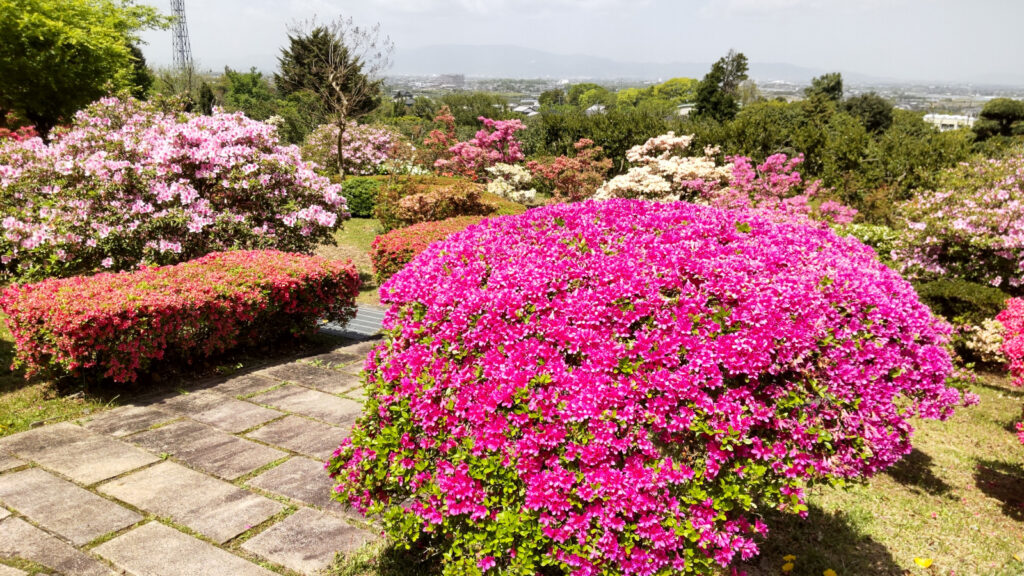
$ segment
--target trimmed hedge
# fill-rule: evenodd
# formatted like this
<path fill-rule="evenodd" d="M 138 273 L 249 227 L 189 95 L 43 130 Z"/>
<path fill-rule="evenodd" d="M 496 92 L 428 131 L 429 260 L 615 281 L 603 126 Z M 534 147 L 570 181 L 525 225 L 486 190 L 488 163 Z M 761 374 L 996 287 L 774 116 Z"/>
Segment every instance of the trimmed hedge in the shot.
<path fill-rule="evenodd" d="M 918 283 L 915 287 L 922 302 L 929 306 L 935 314 L 943 317 L 955 324 L 966 324 L 979 325 L 986 320 L 993 318 L 1003 310 L 1009 295 L 997 288 L 974 283 L 960 279 L 950 279 L 944 278 L 930 282 Z"/>
<path fill-rule="evenodd" d="M 383 182 L 381 178 L 361 177 L 349 177 L 342 181 L 342 195 L 346 199 L 350 213 L 353 217 L 366 218 L 373 218 L 378 195 Z"/>
<path fill-rule="evenodd" d="M 250 344 L 286 333 L 298 334 L 311 332 L 322 317 L 343 323 L 355 315 L 354 302 L 361 282 L 353 263 L 275 251 L 237 251 L 217 253 L 177 265 L 147 268 L 134 272 L 109 273 L 9 286 L 0 296 L 0 304 L 16 343 L 15 367 L 25 367 L 27 378 L 39 373 L 54 376 L 97 374 L 120 382 L 133 381 L 154 361 L 170 356 L 185 360 L 208 357 L 241 344 Z"/>
<path fill-rule="evenodd" d="M 486 192 L 483 185 L 458 178 L 432 176 L 428 177 L 405 177 L 391 180 L 381 185 L 373 215 L 380 221 L 385 232 L 423 222 L 438 221 L 460 216 L 478 216 L 519 214 L 526 211 L 526 207 Z"/>
<path fill-rule="evenodd" d="M 382 284 L 403 268 L 431 244 L 480 222 L 484 218 L 477 216 L 468 216 L 447 219 L 439 222 L 426 222 L 395 230 L 375 238 L 371 246 L 370 256 L 377 281 Z"/>

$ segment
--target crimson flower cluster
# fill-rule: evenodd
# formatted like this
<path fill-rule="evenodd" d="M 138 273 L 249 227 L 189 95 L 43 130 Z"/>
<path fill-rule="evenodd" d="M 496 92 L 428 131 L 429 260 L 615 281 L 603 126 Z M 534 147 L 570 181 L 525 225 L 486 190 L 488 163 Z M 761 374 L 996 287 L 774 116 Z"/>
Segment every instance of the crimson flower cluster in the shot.
<path fill-rule="evenodd" d="M 318 320 L 324 317 L 344 323 L 355 314 L 354 302 L 361 282 L 351 262 L 329 261 L 319 257 L 273 251 L 237 251 L 211 254 L 179 265 L 144 268 L 136 272 L 108 273 L 9 286 L 0 296 L 0 305 L 16 343 L 15 367 L 26 367 L 26 377 L 43 372 L 56 376 L 96 373 L 119 382 L 132 381 L 154 361 L 170 356 L 181 359 L 210 356 L 236 346 L 291 332 L 296 334 L 314 329 Z"/>
<path fill-rule="evenodd" d="M 519 120 L 494 120 L 479 116 L 479 120 L 484 127 L 469 141 L 455 143 L 448 149 L 449 157 L 436 159 L 434 166 L 440 172 L 476 178 L 486 177 L 486 168 L 499 163 L 515 163 L 525 159 L 520 143 L 515 137 L 515 133 L 527 127 Z"/>
<path fill-rule="evenodd" d="M 521 215 L 490 219 L 431 245 L 381 289 L 382 302 L 391 305 L 385 321 L 386 338 L 366 359 L 368 403 L 363 417 L 328 463 L 339 498 L 380 519 L 392 537 L 405 543 L 424 539 L 443 548 L 446 575 L 493 573 L 532 576 L 544 565 L 578 576 L 628 574 L 707 574 L 758 553 L 756 540 L 768 531 L 758 512 L 770 507 L 805 514 L 804 489 L 810 483 L 871 476 L 911 451 L 912 417 L 947 418 L 961 401 L 961 392 L 945 384 L 953 369 L 947 349 L 949 328 L 920 303 L 911 285 L 880 263 L 871 248 L 827 229 L 691 204 L 616 199 L 537 208 Z"/>
<path fill-rule="evenodd" d="M 433 222 L 425 222 L 391 231 L 375 238 L 371 246 L 370 257 L 377 280 L 383 283 L 403 268 L 430 245 L 481 221 L 483 216 L 464 216 Z"/>

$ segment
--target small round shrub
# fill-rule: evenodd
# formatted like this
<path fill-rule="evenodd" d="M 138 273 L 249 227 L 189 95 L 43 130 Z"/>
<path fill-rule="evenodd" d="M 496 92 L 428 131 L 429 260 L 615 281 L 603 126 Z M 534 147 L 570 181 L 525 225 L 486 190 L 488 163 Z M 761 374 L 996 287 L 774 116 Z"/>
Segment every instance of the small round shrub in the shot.
<path fill-rule="evenodd" d="M 396 179 L 381 187 L 374 213 L 385 232 L 423 222 L 438 221 L 458 216 L 485 215 L 492 214 L 496 209 L 495 205 L 484 200 L 484 186 L 461 178 L 437 177 L 414 177 Z"/>
<path fill-rule="evenodd" d="M 447 219 L 442 221 L 421 223 L 404 228 L 397 229 L 375 238 L 371 246 L 370 257 L 377 281 L 382 284 L 403 268 L 430 245 L 481 221 L 484 217 L 474 216 L 466 216 Z"/>
<path fill-rule="evenodd" d="M 346 199 L 349 211 L 353 217 L 368 218 L 373 217 L 380 187 L 384 184 L 380 179 L 361 177 L 350 177 L 343 180 L 341 193 Z"/>
<path fill-rule="evenodd" d="M 760 511 L 772 508 L 805 514 L 804 491 L 807 484 L 869 476 L 892 464 L 911 451 L 912 417 L 946 418 L 960 401 L 960 393 L 944 383 L 952 371 L 946 326 L 919 302 L 912 286 L 879 262 L 869 247 L 824 229 L 688 204 L 617 199 L 537 208 L 522 215 L 490 219 L 430 246 L 381 289 L 382 302 L 389 304 L 384 340 L 366 359 L 366 412 L 327 465 L 337 483 L 336 496 L 381 519 L 388 534 L 401 543 L 438 547 L 445 575 L 626 574 L 708 574 L 758 553 L 756 539 L 767 532 Z"/>
<path fill-rule="evenodd" d="M 0 140 L 0 214 L 5 232 L 0 239 L 0 277 L 24 280 L 89 273 L 98 270 L 127 270 L 146 264 L 175 264 L 213 252 L 237 249 L 271 249 L 309 253 L 319 244 L 333 242 L 333 231 L 348 214 L 339 187 L 314 172 L 312 164 L 304 162 L 295 146 L 281 147 L 275 127 L 238 114 L 191 115 L 133 99 L 104 98 L 78 113 L 69 127 L 53 131 L 49 144 L 35 138 L 19 142 Z"/>
<path fill-rule="evenodd" d="M 916 286 L 920 299 L 932 309 L 934 313 L 957 325 L 962 324 L 979 325 L 988 319 L 994 318 L 1004 308 L 1008 295 L 999 289 L 962 280 L 944 278 L 928 282 L 918 283 Z"/>

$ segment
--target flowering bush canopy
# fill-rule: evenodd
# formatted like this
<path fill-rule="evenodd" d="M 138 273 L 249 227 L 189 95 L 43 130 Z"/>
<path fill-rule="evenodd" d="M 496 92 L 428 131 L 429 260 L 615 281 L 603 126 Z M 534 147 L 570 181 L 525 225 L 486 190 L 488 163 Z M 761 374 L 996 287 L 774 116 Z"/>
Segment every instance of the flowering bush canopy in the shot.
<path fill-rule="evenodd" d="M 1010 371 L 1015 379 L 1015 385 L 1024 387 L 1024 300 L 1017 298 L 1012 298 L 1007 301 L 1006 308 L 995 318 L 1003 326 L 1003 333 L 1002 352 L 1010 363 Z"/>
<path fill-rule="evenodd" d="M 962 397 L 944 382 L 953 369 L 947 351 L 948 327 L 918 301 L 912 286 L 878 261 L 870 248 L 823 228 L 772 222 L 762 217 L 690 204 L 618 200 L 539 207 L 522 215 L 486 220 L 431 246 L 382 287 L 386 339 L 366 359 L 368 403 L 363 417 L 329 462 L 338 497 L 381 519 L 391 536 L 406 543 L 424 537 L 445 547 L 445 575 L 492 573 L 533 576 L 543 564 L 571 574 L 707 574 L 758 552 L 754 539 L 767 531 L 756 511 L 771 507 L 803 513 L 804 486 L 811 482 L 868 476 L 891 465 L 911 450 L 911 417 L 947 418 Z"/>
<path fill-rule="evenodd" d="M 512 164 L 525 159 L 520 143 L 515 137 L 515 133 L 526 128 L 520 120 L 494 120 L 480 116 L 479 120 L 484 127 L 469 141 L 455 143 L 448 149 L 449 157 L 438 158 L 433 166 L 441 173 L 472 178 L 485 178 L 485 169 L 498 163 Z M 431 139 L 438 135 L 432 131 Z"/>
<path fill-rule="evenodd" d="M 907 277 L 915 279 L 931 279 L 942 276 L 999 287 L 1012 295 L 1024 295 L 1024 152 L 1001 159 L 987 159 L 963 164 L 945 173 L 936 190 L 921 193 L 898 207 L 902 230 L 893 252 L 893 258 Z"/>
<path fill-rule="evenodd" d="M 374 210 L 374 215 L 380 222 L 385 232 L 423 222 L 439 221 L 458 216 L 487 215 L 494 213 L 498 206 L 484 199 L 484 185 L 454 178 L 431 177 L 433 178 L 409 178 L 384 185 L 380 190 Z"/>
<path fill-rule="evenodd" d="M 544 161 L 531 161 L 526 166 L 546 191 L 552 194 L 555 201 L 577 202 L 590 198 L 602 184 L 613 163 L 611 159 L 601 157 L 603 150 L 600 146 L 595 146 L 592 140 L 584 138 L 574 144 L 575 156 L 569 157 L 564 155 Z"/>
<path fill-rule="evenodd" d="M 836 224 L 849 224 L 858 211 L 834 201 L 826 200 L 811 204 L 820 191 L 820 182 L 805 183 L 797 169 L 804 159 L 800 156 L 790 158 L 783 154 L 771 155 L 760 166 L 743 156 L 727 157 L 728 163 L 721 166 L 714 157 L 720 152 L 714 148 L 706 148 L 702 157 L 684 156 L 694 136 L 678 136 L 671 132 L 629 149 L 626 157 L 633 165 L 627 173 L 611 179 L 598 189 L 593 198 L 602 200 L 612 198 L 637 198 L 665 202 L 681 200 L 704 203 L 719 208 L 753 211 L 775 220 L 801 222 L 812 218 Z"/>
<path fill-rule="evenodd" d="M 391 231 L 375 238 L 371 245 L 370 256 L 376 278 L 381 284 L 403 268 L 430 245 L 481 221 L 483 216 L 464 216 L 433 222 L 425 222 Z"/>
<path fill-rule="evenodd" d="M 384 127 L 365 125 L 349 122 L 343 135 L 342 166 L 345 174 L 362 175 L 384 174 L 388 172 L 388 160 L 402 156 L 402 149 L 408 147 L 401 136 Z M 326 170 L 336 170 L 338 163 L 338 141 L 339 129 L 336 124 L 323 124 L 310 133 L 303 146 L 303 157 L 316 163 Z"/>
<path fill-rule="evenodd" d="M 216 251 L 241 248 L 269 248 L 306 252 L 319 244 L 333 242 L 332 230 L 348 215 L 340 187 L 315 173 L 301 158 L 297 148 L 279 146 L 275 128 L 239 114 L 195 115 L 162 111 L 154 105 L 130 99 L 105 98 L 78 113 L 70 128 L 55 131 L 50 145 L 38 139 L 0 144 L 0 194 L 4 233 L 0 240 L 1 274 L 24 279 L 79 274 L 102 268 L 121 270 L 144 264 L 171 264 Z"/>
<path fill-rule="evenodd" d="M 519 165 L 499 163 L 485 169 L 491 179 L 487 186 L 487 192 L 517 203 L 526 203 L 533 202 L 536 198 L 536 190 L 529 187 L 533 181 L 533 176 L 530 171 Z"/>
<path fill-rule="evenodd" d="M 211 254 L 179 265 L 147 268 L 138 271 L 46 280 L 36 284 L 9 286 L 0 296 L 0 303 L 17 346 L 15 365 L 26 367 L 26 377 L 42 372 L 55 376 L 95 372 L 119 382 L 134 380 L 151 362 L 169 356 L 181 359 L 210 356 L 242 343 L 251 343 L 277 335 L 310 331 L 323 316 L 343 323 L 355 315 L 354 301 L 361 281 L 351 262 L 328 261 L 322 258 L 274 251 L 237 251 Z"/>

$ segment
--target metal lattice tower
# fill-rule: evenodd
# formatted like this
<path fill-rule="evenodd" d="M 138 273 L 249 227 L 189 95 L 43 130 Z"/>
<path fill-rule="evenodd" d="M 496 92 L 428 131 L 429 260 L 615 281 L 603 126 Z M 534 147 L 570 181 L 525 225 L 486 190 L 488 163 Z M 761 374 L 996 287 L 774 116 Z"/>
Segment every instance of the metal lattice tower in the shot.
<path fill-rule="evenodd" d="M 186 18 L 185 13 L 184 0 L 171 0 L 171 6 L 175 18 L 172 29 L 173 41 L 173 62 L 175 69 L 184 72 L 191 76 L 193 64 Z"/>

